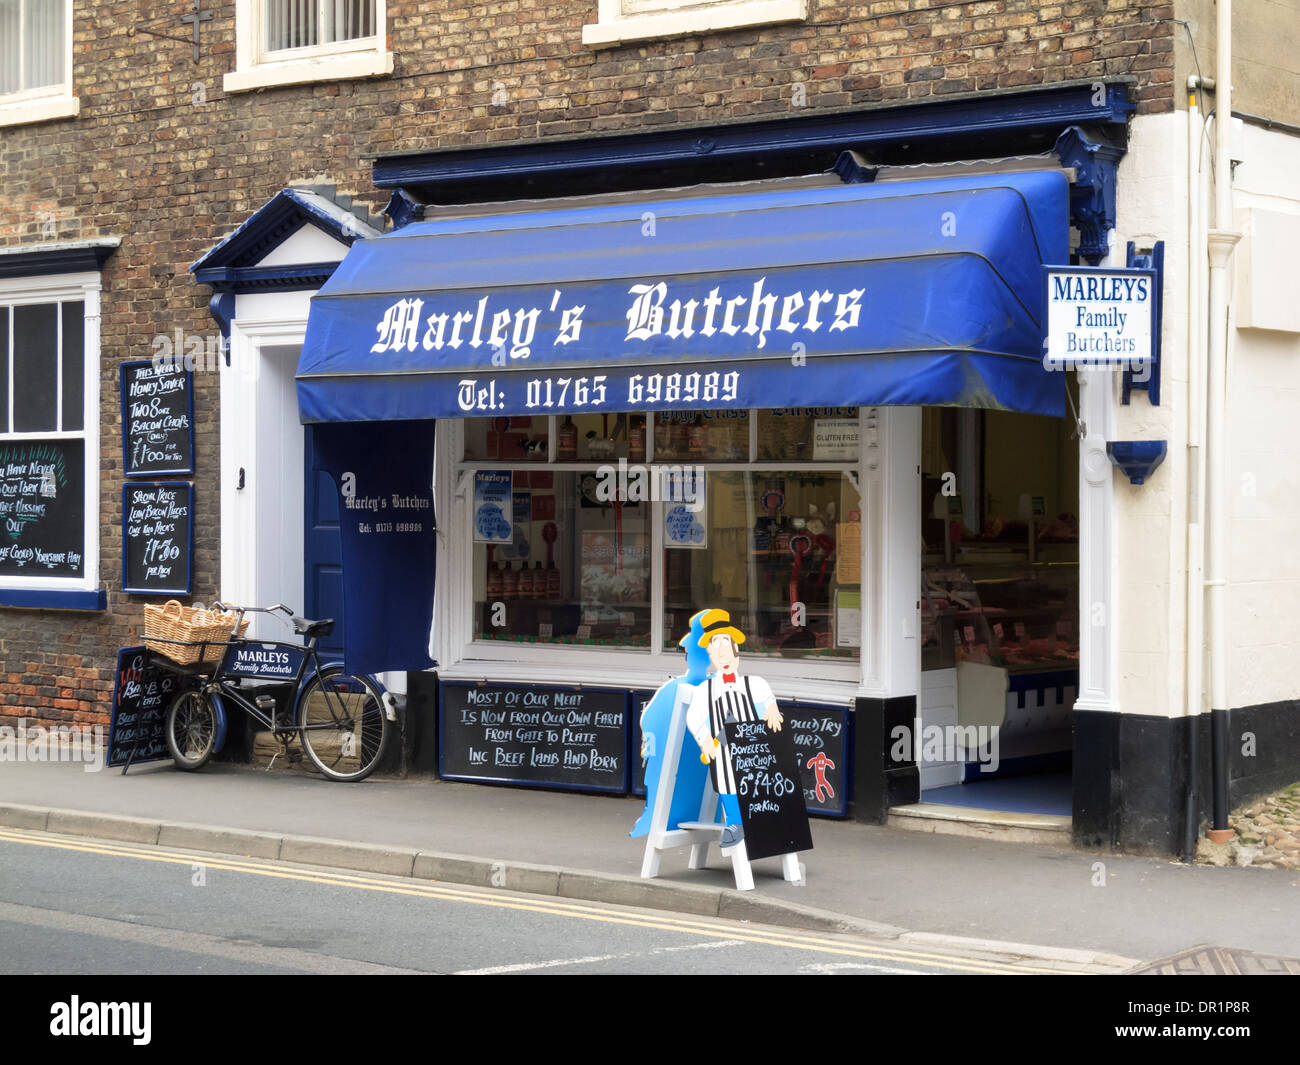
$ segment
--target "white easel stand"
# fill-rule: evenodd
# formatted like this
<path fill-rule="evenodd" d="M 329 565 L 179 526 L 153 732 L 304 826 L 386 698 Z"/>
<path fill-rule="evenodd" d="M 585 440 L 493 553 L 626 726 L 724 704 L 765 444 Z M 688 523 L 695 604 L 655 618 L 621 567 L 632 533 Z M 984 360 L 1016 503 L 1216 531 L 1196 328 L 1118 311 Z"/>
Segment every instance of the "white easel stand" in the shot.
<path fill-rule="evenodd" d="M 678 829 L 668 830 L 667 825 L 679 760 L 685 735 L 685 716 L 694 692 L 694 686 L 680 684 L 670 723 L 650 830 L 647 837 L 641 873 L 643 879 L 655 878 L 659 875 L 662 852 L 689 844 L 691 848 L 687 866 L 692 870 L 706 868 L 708 847 L 720 837 L 724 826 L 715 822 L 718 798 L 712 783 L 712 773 L 707 779 L 697 822 L 682 822 Z M 724 858 L 730 857 L 737 890 L 753 890 L 754 882 L 744 840 L 732 846 L 720 849 Z M 802 879 L 797 853 L 781 855 L 784 880 L 797 883 Z"/>

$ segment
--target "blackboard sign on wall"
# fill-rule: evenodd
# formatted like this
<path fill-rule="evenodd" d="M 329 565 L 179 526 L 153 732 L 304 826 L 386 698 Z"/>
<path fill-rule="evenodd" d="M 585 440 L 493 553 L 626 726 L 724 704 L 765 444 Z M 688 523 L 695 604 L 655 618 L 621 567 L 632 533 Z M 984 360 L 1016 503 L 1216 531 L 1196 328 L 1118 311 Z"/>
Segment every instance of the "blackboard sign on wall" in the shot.
<path fill-rule="evenodd" d="M 122 513 L 123 531 L 123 591 L 138 594 L 188 594 L 191 588 L 194 504 L 192 485 L 184 482 L 136 482 L 124 484 Z"/>
<path fill-rule="evenodd" d="M 123 469 L 126 476 L 155 476 L 169 474 L 192 473 L 194 469 L 192 372 L 181 367 L 141 361 L 122 363 L 120 370 L 120 381 L 124 455 Z"/>
<path fill-rule="evenodd" d="M 752 860 L 813 849 L 799 772 L 796 765 L 790 729 L 786 728 L 773 732 L 760 720 L 752 722 L 727 721 L 725 725 L 735 776 L 747 857 Z"/>
<path fill-rule="evenodd" d="M 790 731 L 803 786 L 805 804 L 810 815 L 842 816 L 847 813 L 849 771 L 848 762 L 850 749 L 848 739 L 849 712 L 847 708 L 796 705 L 788 708 L 781 706 L 786 728 Z"/>
<path fill-rule="evenodd" d="M 440 774 L 443 778 L 578 790 L 626 793 L 629 784 L 628 761 L 629 724 L 627 691 L 593 688 L 498 684 L 475 684 L 444 681 L 439 686 L 440 726 Z"/>
<path fill-rule="evenodd" d="M 118 654 L 114 697 L 112 705 L 107 765 L 111 766 L 159 760 L 170 758 L 165 739 L 165 718 L 171 703 L 179 691 L 177 674 L 151 665 L 145 647 L 122 648 Z"/>
<path fill-rule="evenodd" d="M 31 440 L 0 445 L 0 576 L 65 577 L 84 577 L 85 501 L 84 442 L 80 440 Z"/>

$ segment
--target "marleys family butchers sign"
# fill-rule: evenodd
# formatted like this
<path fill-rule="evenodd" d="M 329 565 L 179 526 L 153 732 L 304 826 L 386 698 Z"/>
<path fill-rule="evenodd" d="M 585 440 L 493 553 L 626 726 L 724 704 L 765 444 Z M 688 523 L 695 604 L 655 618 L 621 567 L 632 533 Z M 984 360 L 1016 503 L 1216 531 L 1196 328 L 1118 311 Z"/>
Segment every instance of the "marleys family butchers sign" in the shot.
<path fill-rule="evenodd" d="M 1050 369 L 1074 368 L 1106 368 L 1139 369 L 1149 365 L 1156 328 L 1155 272 L 1151 270 L 1065 267 L 1044 267 L 1046 313 L 1044 319 L 1046 332 L 1044 366 Z"/>
<path fill-rule="evenodd" d="M 371 356 L 387 358 L 393 369 L 437 363 L 440 369 L 520 369 L 531 358 L 541 371 L 579 365 L 617 366 L 653 355 L 665 358 L 692 356 L 709 360 L 757 354 L 798 359 L 820 352 L 845 353 L 861 349 L 866 290 L 853 285 L 857 273 L 851 267 L 833 267 L 821 272 L 822 285 L 806 285 L 807 273 L 795 273 L 785 286 L 778 275 L 728 282 L 655 280 L 630 284 L 520 290 L 506 300 L 492 294 L 472 298 L 450 292 L 408 297 L 387 304 L 375 321 Z M 626 396 L 607 387 L 608 375 L 544 377 L 526 381 L 523 410 L 568 410 L 586 408 L 630 409 L 675 404 L 727 404 L 738 400 L 739 370 L 633 376 L 626 382 Z M 501 410 L 506 404 L 499 381 L 466 376 L 458 381 L 457 403 L 461 411 Z"/>

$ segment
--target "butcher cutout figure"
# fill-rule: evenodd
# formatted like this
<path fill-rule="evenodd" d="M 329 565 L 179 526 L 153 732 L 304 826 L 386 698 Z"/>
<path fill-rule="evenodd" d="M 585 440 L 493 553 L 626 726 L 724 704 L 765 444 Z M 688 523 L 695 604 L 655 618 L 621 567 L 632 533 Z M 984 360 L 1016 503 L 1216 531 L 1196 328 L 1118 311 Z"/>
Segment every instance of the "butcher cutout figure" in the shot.
<path fill-rule="evenodd" d="M 725 824 L 719 844 L 726 849 L 744 839 L 740 807 L 736 792 L 736 778 L 725 728 L 727 722 L 747 723 L 762 720 L 774 733 L 781 730 L 783 720 L 770 686 L 761 677 L 740 675 L 738 646 L 745 642 L 745 635 L 733 625 L 728 611 L 712 608 L 699 617 L 701 632 L 699 646 L 705 648 L 716 672 L 697 687 L 687 712 L 686 725 L 701 749 L 700 762 L 712 764 L 715 789 L 721 801 Z"/>

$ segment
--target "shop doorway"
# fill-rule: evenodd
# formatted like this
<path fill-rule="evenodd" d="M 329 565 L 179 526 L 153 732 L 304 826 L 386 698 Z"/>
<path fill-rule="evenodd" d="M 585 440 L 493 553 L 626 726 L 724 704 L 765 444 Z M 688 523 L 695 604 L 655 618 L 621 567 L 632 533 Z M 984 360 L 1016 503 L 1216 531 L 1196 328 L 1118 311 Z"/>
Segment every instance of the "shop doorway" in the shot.
<path fill-rule="evenodd" d="M 342 569 L 342 549 L 337 488 L 329 474 L 314 469 L 315 425 L 302 426 L 304 460 L 303 483 L 304 552 L 303 557 L 304 589 L 303 613 L 311 619 L 334 618 L 334 632 L 318 640 L 317 647 L 323 661 L 341 660 L 343 655 L 344 607 Z"/>
<path fill-rule="evenodd" d="M 1072 420 L 996 411 L 925 408 L 922 416 L 921 523 L 924 546 L 921 580 L 921 691 L 916 743 L 922 802 L 1007 812 L 1070 817 L 1072 805 L 1072 711 L 1079 685 L 1079 521 L 1078 445 Z"/>

